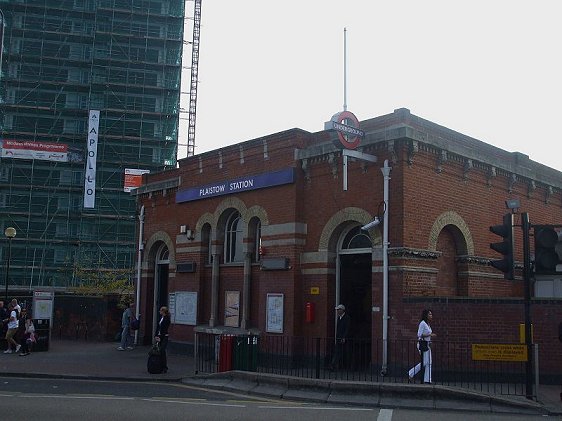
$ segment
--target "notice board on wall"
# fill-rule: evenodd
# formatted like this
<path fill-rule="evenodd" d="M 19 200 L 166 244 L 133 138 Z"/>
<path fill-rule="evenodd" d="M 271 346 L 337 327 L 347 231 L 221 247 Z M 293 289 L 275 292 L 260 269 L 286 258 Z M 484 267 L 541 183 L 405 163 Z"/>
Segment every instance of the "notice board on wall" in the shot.
<path fill-rule="evenodd" d="M 266 309 L 267 313 L 266 328 L 266 332 L 275 333 L 283 333 L 284 311 L 284 295 L 280 293 L 268 293 L 267 296 Z"/>
<path fill-rule="evenodd" d="M 197 308 L 198 294 L 197 292 L 183 291 L 177 291 L 173 294 L 170 294 L 169 304 L 172 321 L 177 324 L 196 325 L 197 323 Z"/>
<path fill-rule="evenodd" d="M 223 325 L 233 327 L 239 327 L 240 311 L 240 291 L 225 291 L 225 321 Z"/>

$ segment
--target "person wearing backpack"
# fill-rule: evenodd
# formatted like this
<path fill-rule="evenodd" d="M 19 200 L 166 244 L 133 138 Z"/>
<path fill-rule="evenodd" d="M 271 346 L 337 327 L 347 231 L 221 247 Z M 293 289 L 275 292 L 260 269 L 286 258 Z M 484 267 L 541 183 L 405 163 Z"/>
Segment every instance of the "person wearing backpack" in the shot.
<path fill-rule="evenodd" d="M 120 346 L 116 349 L 120 351 L 133 349 L 132 344 L 132 338 L 130 334 L 131 328 L 131 323 L 135 318 L 133 309 L 134 305 L 134 302 L 130 302 L 123 312 L 122 319 L 122 324 L 121 341 Z"/>

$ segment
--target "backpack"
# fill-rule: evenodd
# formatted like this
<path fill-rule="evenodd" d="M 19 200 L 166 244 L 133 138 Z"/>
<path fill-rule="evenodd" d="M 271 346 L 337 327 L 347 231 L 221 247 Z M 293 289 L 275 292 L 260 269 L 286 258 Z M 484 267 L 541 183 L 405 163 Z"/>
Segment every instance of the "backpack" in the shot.
<path fill-rule="evenodd" d="M 130 329 L 133 330 L 138 330 L 140 327 L 140 315 L 139 318 L 134 318 L 130 323 Z"/>

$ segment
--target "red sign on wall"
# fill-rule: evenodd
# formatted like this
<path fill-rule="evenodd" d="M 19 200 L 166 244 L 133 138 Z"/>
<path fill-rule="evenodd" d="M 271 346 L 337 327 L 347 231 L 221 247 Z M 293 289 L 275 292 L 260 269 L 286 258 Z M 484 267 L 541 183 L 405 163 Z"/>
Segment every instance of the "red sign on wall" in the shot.
<path fill-rule="evenodd" d="M 348 111 L 343 111 L 334 115 L 329 122 L 325 122 L 325 130 L 333 130 L 337 131 L 338 135 L 336 143 L 336 146 L 348 149 L 356 149 L 360 144 L 361 140 L 364 136 L 364 132 L 359 127 L 359 122 L 356 116 L 352 113 Z"/>
<path fill-rule="evenodd" d="M 150 172 L 149 170 L 137 169 L 125 169 L 124 180 L 124 192 L 128 192 L 141 186 L 142 182 L 142 175 Z"/>

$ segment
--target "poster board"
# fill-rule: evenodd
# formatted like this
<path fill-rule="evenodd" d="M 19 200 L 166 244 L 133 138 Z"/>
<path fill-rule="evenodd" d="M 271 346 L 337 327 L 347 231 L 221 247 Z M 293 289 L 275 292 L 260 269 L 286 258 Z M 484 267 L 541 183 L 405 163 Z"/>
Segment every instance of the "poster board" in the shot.
<path fill-rule="evenodd" d="M 266 332 L 273 333 L 283 333 L 284 311 L 284 294 L 278 293 L 267 293 L 266 312 Z"/>
<path fill-rule="evenodd" d="M 225 321 L 223 325 L 233 327 L 239 327 L 240 313 L 240 291 L 225 291 Z"/>
<path fill-rule="evenodd" d="M 53 301 L 48 299 L 36 299 L 33 308 L 33 319 L 51 319 L 53 310 Z"/>
<path fill-rule="evenodd" d="M 193 325 L 193 326 L 197 324 L 197 316 L 198 294 L 197 292 L 183 291 L 176 291 L 174 299 L 174 323 L 178 324 Z"/>
<path fill-rule="evenodd" d="M 48 319 L 52 322 L 53 313 L 54 291 L 45 291 L 35 290 L 33 296 L 33 303 L 32 305 L 33 319 Z"/>

